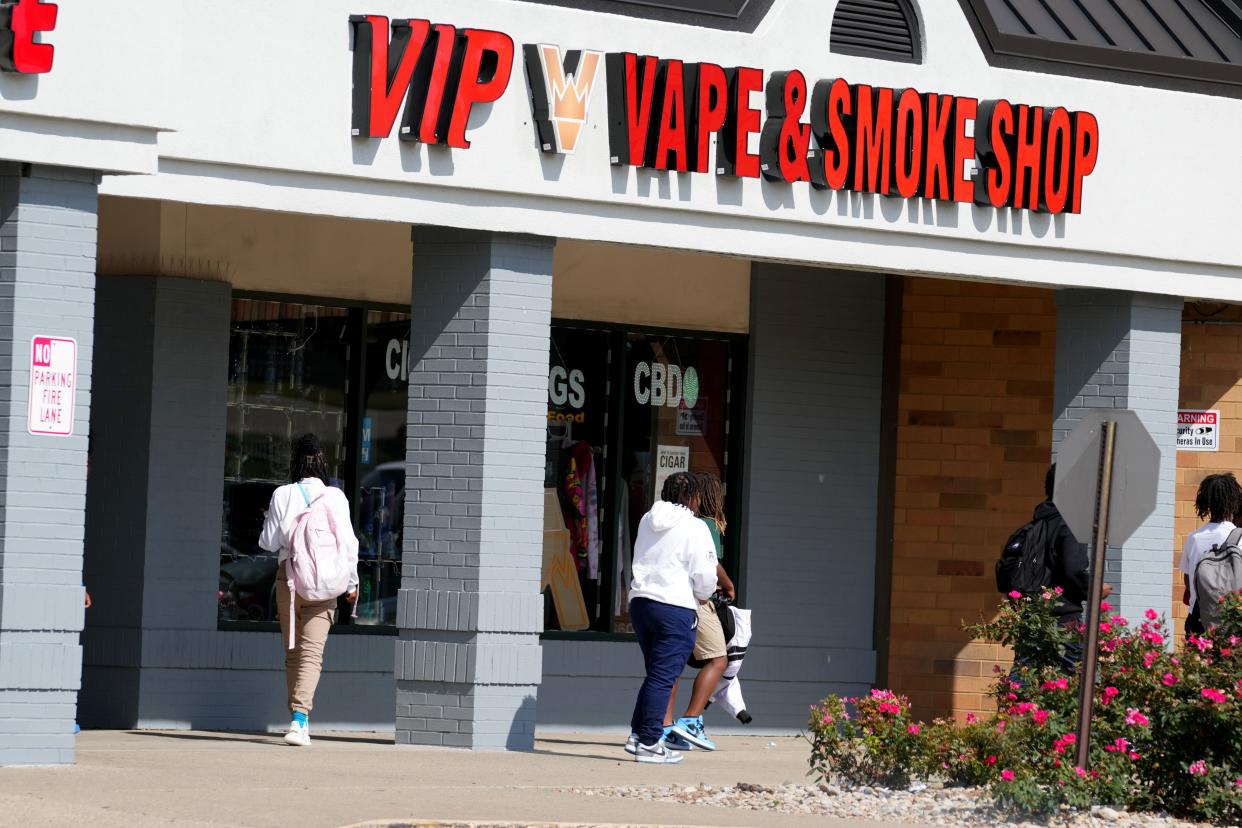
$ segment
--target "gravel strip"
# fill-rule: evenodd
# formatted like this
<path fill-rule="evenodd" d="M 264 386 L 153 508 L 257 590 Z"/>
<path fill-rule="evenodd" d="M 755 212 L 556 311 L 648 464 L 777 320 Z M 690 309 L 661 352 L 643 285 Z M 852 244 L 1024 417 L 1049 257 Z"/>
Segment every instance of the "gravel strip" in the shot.
<path fill-rule="evenodd" d="M 1008 828 L 1025 828 L 1048 825 L 1069 828 L 1145 828 L 1201 828 L 1202 824 L 1189 822 L 1162 815 L 1134 813 L 1105 808 L 1094 808 L 1091 813 L 1066 813 L 1048 821 L 1032 822 L 1008 815 L 994 807 L 984 790 L 965 788 L 948 788 L 934 785 L 918 791 L 897 791 L 868 787 L 845 789 L 825 784 L 816 785 L 788 783 L 777 786 L 740 782 L 735 785 L 686 787 L 676 786 L 645 787 L 565 788 L 566 792 L 586 795 L 682 803 L 782 813 L 929 825 L 969 826 L 1002 826 Z"/>

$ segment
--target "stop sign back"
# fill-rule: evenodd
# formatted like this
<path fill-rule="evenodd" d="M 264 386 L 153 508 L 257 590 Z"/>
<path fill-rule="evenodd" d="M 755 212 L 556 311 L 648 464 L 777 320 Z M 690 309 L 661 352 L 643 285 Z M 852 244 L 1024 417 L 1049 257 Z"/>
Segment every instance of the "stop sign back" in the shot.
<path fill-rule="evenodd" d="M 1053 501 L 1076 538 L 1083 543 L 1092 543 L 1096 501 L 1100 472 L 1103 422 L 1111 421 L 1116 424 L 1108 532 L 1109 543 L 1120 544 L 1127 540 L 1155 509 L 1159 480 L 1160 450 L 1135 412 L 1128 410 L 1100 409 L 1089 414 L 1077 424 L 1058 450 Z"/>

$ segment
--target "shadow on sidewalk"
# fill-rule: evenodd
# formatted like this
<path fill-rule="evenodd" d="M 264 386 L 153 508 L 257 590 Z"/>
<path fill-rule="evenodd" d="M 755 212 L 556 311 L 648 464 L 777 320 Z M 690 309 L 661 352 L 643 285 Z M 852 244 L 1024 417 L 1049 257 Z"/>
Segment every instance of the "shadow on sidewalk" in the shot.
<path fill-rule="evenodd" d="M 132 730 L 128 734 L 140 736 L 179 740 L 217 742 L 236 742 L 287 747 L 283 742 L 283 733 L 268 733 L 225 731 L 158 731 Z M 326 735 L 316 734 L 313 741 L 322 742 L 356 744 L 393 745 L 394 739 L 376 735 L 350 735 L 344 734 Z"/>

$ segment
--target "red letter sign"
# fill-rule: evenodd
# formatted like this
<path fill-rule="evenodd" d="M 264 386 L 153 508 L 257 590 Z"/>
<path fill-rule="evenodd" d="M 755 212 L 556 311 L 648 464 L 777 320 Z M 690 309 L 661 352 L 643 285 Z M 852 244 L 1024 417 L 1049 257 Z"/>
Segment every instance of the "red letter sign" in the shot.
<path fill-rule="evenodd" d="M 36 0 L 16 0 L 18 2 L 0 5 L 0 70 L 29 74 L 47 73 L 53 68 L 54 46 L 34 41 L 36 33 L 52 31 L 56 24 L 58 9 L 57 5 Z"/>

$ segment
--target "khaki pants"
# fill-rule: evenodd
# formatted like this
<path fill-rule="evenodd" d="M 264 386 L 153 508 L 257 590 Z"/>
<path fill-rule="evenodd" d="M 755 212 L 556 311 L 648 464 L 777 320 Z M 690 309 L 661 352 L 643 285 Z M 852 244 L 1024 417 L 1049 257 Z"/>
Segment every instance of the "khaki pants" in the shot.
<path fill-rule="evenodd" d="M 276 593 L 282 645 L 285 651 L 285 664 L 289 708 L 291 712 L 303 712 L 309 714 L 313 706 L 313 698 L 321 673 L 324 649 L 329 632 L 334 621 L 337 599 L 313 602 L 296 595 L 295 609 L 296 621 L 295 649 L 288 650 L 290 592 L 288 588 L 285 564 L 281 563 L 277 569 L 276 582 Z"/>

